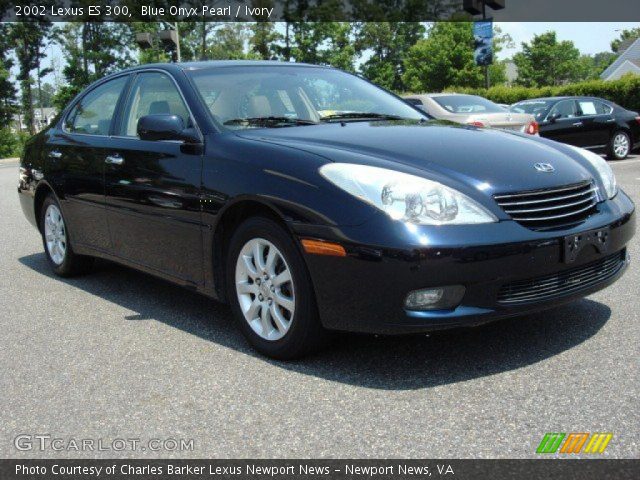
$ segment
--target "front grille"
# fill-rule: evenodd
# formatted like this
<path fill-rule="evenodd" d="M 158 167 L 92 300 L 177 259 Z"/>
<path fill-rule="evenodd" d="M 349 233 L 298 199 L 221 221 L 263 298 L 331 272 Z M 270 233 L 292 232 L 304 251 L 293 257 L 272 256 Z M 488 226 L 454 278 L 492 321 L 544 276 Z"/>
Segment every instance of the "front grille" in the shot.
<path fill-rule="evenodd" d="M 623 266 L 626 259 L 626 251 L 625 250 L 604 258 L 596 262 L 554 274 L 527 280 L 519 281 L 503 285 L 499 291 L 497 299 L 498 303 L 510 305 L 548 300 L 574 294 L 605 281 L 618 273 Z"/>
<path fill-rule="evenodd" d="M 495 195 L 494 198 L 503 210 L 515 221 L 531 229 L 539 230 L 559 228 L 579 223 L 583 221 L 595 211 L 597 200 L 597 188 L 592 182 L 588 181 L 577 184 L 550 189 L 530 191 L 508 194 Z"/>

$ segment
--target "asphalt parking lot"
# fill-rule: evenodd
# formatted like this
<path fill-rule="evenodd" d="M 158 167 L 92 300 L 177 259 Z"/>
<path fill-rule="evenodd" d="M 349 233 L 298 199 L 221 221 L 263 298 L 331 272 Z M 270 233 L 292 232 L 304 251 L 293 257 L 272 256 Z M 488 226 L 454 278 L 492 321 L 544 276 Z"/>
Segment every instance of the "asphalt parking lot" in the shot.
<path fill-rule="evenodd" d="M 582 301 L 546 313 L 513 319 L 471 330 L 398 338 L 339 335 L 331 348 L 309 359 L 288 363 L 267 360 L 253 353 L 233 325 L 229 308 L 154 278 L 110 263 L 99 262 L 93 274 L 76 279 L 58 279 L 49 272 L 38 233 L 23 217 L 17 198 L 17 165 L 0 163 L 0 313 L 0 458 L 53 457 L 154 457 L 235 458 L 276 457 L 397 458 L 534 457 L 536 448 L 545 432 L 614 432 L 604 456 L 640 458 L 640 367 L 640 235 L 631 246 L 632 265 L 619 283 Z M 43 434 L 64 439 L 103 439 L 110 446 L 113 439 L 193 439 L 192 451 L 96 451 L 17 449 L 13 440 L 19 435 Z M 613 164 L 621 187 L 640 204 L 640 157 Z"/>

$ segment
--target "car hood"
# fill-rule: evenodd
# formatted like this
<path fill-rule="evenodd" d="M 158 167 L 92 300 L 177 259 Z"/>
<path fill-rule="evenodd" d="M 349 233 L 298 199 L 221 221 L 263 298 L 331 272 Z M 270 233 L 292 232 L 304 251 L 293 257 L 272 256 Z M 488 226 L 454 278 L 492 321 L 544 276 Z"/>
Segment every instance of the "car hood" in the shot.
<path fill-rule="evenodd" d="M 568 147 L 545 139 L 493 130 L 440 122 L 391 121 L 334 123 L 312 126 L 244 130 L 236 132 L 239 137 L 278 144 L 321 155 L 330 161 L 360 163 L 401 170 L 437 180 L 456 188 L 463 185 L 489 193 L 500 193 L 547 188 L 576 183 L 593 178 L 591 173 Z M 550 173 L 540 172 L 533 166 L 537 163 L 547 163 L 553 165 L 554 171 Z"/>

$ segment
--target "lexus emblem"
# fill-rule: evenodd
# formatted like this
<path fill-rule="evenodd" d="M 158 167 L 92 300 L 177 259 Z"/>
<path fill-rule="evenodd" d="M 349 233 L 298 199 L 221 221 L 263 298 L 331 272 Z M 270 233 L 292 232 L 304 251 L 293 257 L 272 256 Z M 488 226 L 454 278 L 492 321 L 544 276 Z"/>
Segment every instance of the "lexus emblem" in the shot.
<path fill-rule="evenodd" d="M 536 163 L 535 162 L 534 167 L 537 171 L 546 173 L 550 173 L 555 171 L 555 169 L 551 164 L 547 163 Z"/>

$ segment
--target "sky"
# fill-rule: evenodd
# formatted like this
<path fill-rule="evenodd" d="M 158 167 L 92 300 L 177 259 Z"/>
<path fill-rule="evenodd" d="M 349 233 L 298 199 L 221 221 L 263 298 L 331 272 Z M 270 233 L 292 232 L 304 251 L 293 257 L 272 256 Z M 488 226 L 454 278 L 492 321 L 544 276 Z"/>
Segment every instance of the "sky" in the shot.
<path fill-rule="evenodd" d="M 521 42 L 529 42 L 535 34 L 539 34 L 552 30 L 556 31 L 559 40 L 571 40 L 583 54 L 593 54 L 604 51 L 610 51 L 610 42 L 619 36 L 622 29 L 640 28 L 640 22 L 560 22 L 556 23 L 550 22 L 496 22 L 503 32 L 510 34 L 515 44 L 514 48 L 502 50 L 498 55 L 498 59 L 501 60 L 512 57 L 514 53 L 521 51 Z M 47 48 L 47 57 L 43 64 L 48 67 L 52 59 L 57 57 L 57 63 L 60 68 L 64 65 L 60 49 L 54 45 Z M 53 83 L 54 79 L 52 75 L 48 75 L 44 81 Z"/>
<path fill-rule="evenodd" d="M 498 58 L 503 59 L 512 57 L 514 53 L 521 50 L 521 43 L 530 41 L 535 34 L 539 34 L 549 31 L 555 30 L 559 40 L 571 40 L 583 54 L 593 54 L 605 51 L 610 51 L 610 42 L 619 36 L 622 30 L 640 27 L 640 22 L 564 22 L 560 23 L 546 22 L 496 22 L 503 32 L 510 34 L 515 43 L 515 49 L 506 49 L 499 53 Z"/>

